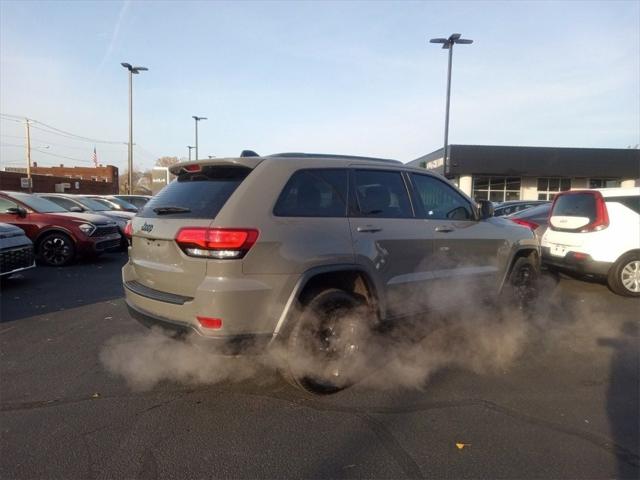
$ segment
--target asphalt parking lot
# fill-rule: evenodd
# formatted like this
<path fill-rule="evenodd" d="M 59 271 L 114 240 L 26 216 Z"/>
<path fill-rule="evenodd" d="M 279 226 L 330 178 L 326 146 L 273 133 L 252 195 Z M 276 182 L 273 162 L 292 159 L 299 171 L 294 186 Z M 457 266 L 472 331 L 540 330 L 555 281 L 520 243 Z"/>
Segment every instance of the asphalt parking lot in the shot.
<path fill-rule="evenodd" d="M 0 477 L 7 479 L 60 478 L 474 478 L 637 478 L 639 474 L 639 302 L 616 296 L 601 284 L 567 278 L 547 279 L 548 307 L 537 321 L 540 328 L 522 340 L 518 354 L 507 365 L 483 372 L 446 363 L 418 386 L 386 388 L 360 385 L 332 396 L 312 397 L 289 386 L 274 372 L 263 368 L 242 381 L 162 381 L 149 389 L 134 389 L 120 376 L 109 371 L 100 358 L 106 344 L 125 335 L 144 336 L 148 332 L 129 318 L 123 301 L 119 272 L 126 254 L 110 254 L 93 263 L 82 263 L 66 268 L 39 267 L 2 283 L 0 337 Z"/>

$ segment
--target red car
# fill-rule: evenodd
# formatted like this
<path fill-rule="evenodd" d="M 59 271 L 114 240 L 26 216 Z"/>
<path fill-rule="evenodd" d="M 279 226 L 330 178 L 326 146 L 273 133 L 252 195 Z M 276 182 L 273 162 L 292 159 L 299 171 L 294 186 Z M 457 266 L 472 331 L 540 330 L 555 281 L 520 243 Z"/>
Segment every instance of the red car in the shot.
<path fill-rule="evenodd" d="M 38 259 L 47 265 L 60 266 L 68 264 L 80 256 L 95 255 L 120 246 L 121 237 L 117 225 L 109 219 L 100 215 L 70 212 L 50 201 L 23 192 L 0 192 L 0 221 L 20 227 L 33 242 Z"/>

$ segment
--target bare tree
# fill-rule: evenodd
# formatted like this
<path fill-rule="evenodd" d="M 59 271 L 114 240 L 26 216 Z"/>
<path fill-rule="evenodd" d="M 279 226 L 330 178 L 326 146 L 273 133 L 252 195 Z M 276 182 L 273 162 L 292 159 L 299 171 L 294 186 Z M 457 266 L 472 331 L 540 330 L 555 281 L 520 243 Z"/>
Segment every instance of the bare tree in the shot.
<path fill-rule="evenodd" d="M 179 162 L 179 161 L 178 157 L 174 157 L 164 156 L 156 160 L 155 164 L 156 166 L 165 167 L 169 167 Z"/>

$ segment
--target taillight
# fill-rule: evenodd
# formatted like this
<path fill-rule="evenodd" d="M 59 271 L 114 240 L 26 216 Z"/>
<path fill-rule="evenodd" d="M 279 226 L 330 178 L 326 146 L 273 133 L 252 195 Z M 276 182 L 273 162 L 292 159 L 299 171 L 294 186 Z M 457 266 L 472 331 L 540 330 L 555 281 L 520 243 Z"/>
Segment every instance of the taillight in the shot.
<path fill-rule="evenodd" d="M 198 321 L 203 328 L 212 329 L 221 329 L 223 324 L 222 319 L 218 318 L 212 318 L 208 317 L 196 316 Z"/>
<path fill-rule="evenodd" d="M 128 220 L 124 229 L 124 235 L 127 239 L 131 240 L 132 236 L 132 222 Z"/>
<path fill-rule="evenodd" d="M 605 201 L 601 193 L 596 190 L 593 194 L 595 198 L 596 217 L 594 221 L 584 227 L 580 231 L 581 233 L 585 233 L 603 230 L 609 226 L 609 219 Z"/>
<path fill-rule="evenodd" d="M 518 218 L 511 218 L 510 220 L 517 224 L 524 226 L 531 229 L 532 231 L 539 227 L 539 224 L 538 224 L 534 222 Z"/>
<path fill-rule="evenodd" d="M 259 235 L 258 230 L 252 229 L 204 228 L 200 227 L 188 227 L 180 229 L 176 237 L 176 242 L 185 253 L 190 256 L 220 259 L 235 259 L 242 258 L 255 243 Z"/>
<path fill-rule="evenodd" d="M 201 171 L 201 165 L 197 164 L 191 164 L 183 167 L 183 169 L 185 172 L 192 173 L 196 173 Z"/>

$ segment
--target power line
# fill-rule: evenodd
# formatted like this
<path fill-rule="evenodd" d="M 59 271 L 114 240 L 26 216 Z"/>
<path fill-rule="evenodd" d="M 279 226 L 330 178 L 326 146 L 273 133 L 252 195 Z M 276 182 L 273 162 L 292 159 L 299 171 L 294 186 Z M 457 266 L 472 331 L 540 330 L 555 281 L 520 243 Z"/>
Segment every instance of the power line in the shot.
<path fill-rule="evenodd" d="M 75 134 L 52 126 L 34 119 L 30 119 L 26 117 L 22 117 L 6 114 L 0 114 L 1 118 L 19 123 L 27 121 L 45 128 L 40 128 L 32 125 L 33 128 L 69 138 L 73 138 L 80 141 L 84 141 L 92 143 L 113 144 L 121 145 L 127 143 L 120 141 L 113 141 L 96 139 Z"/>

